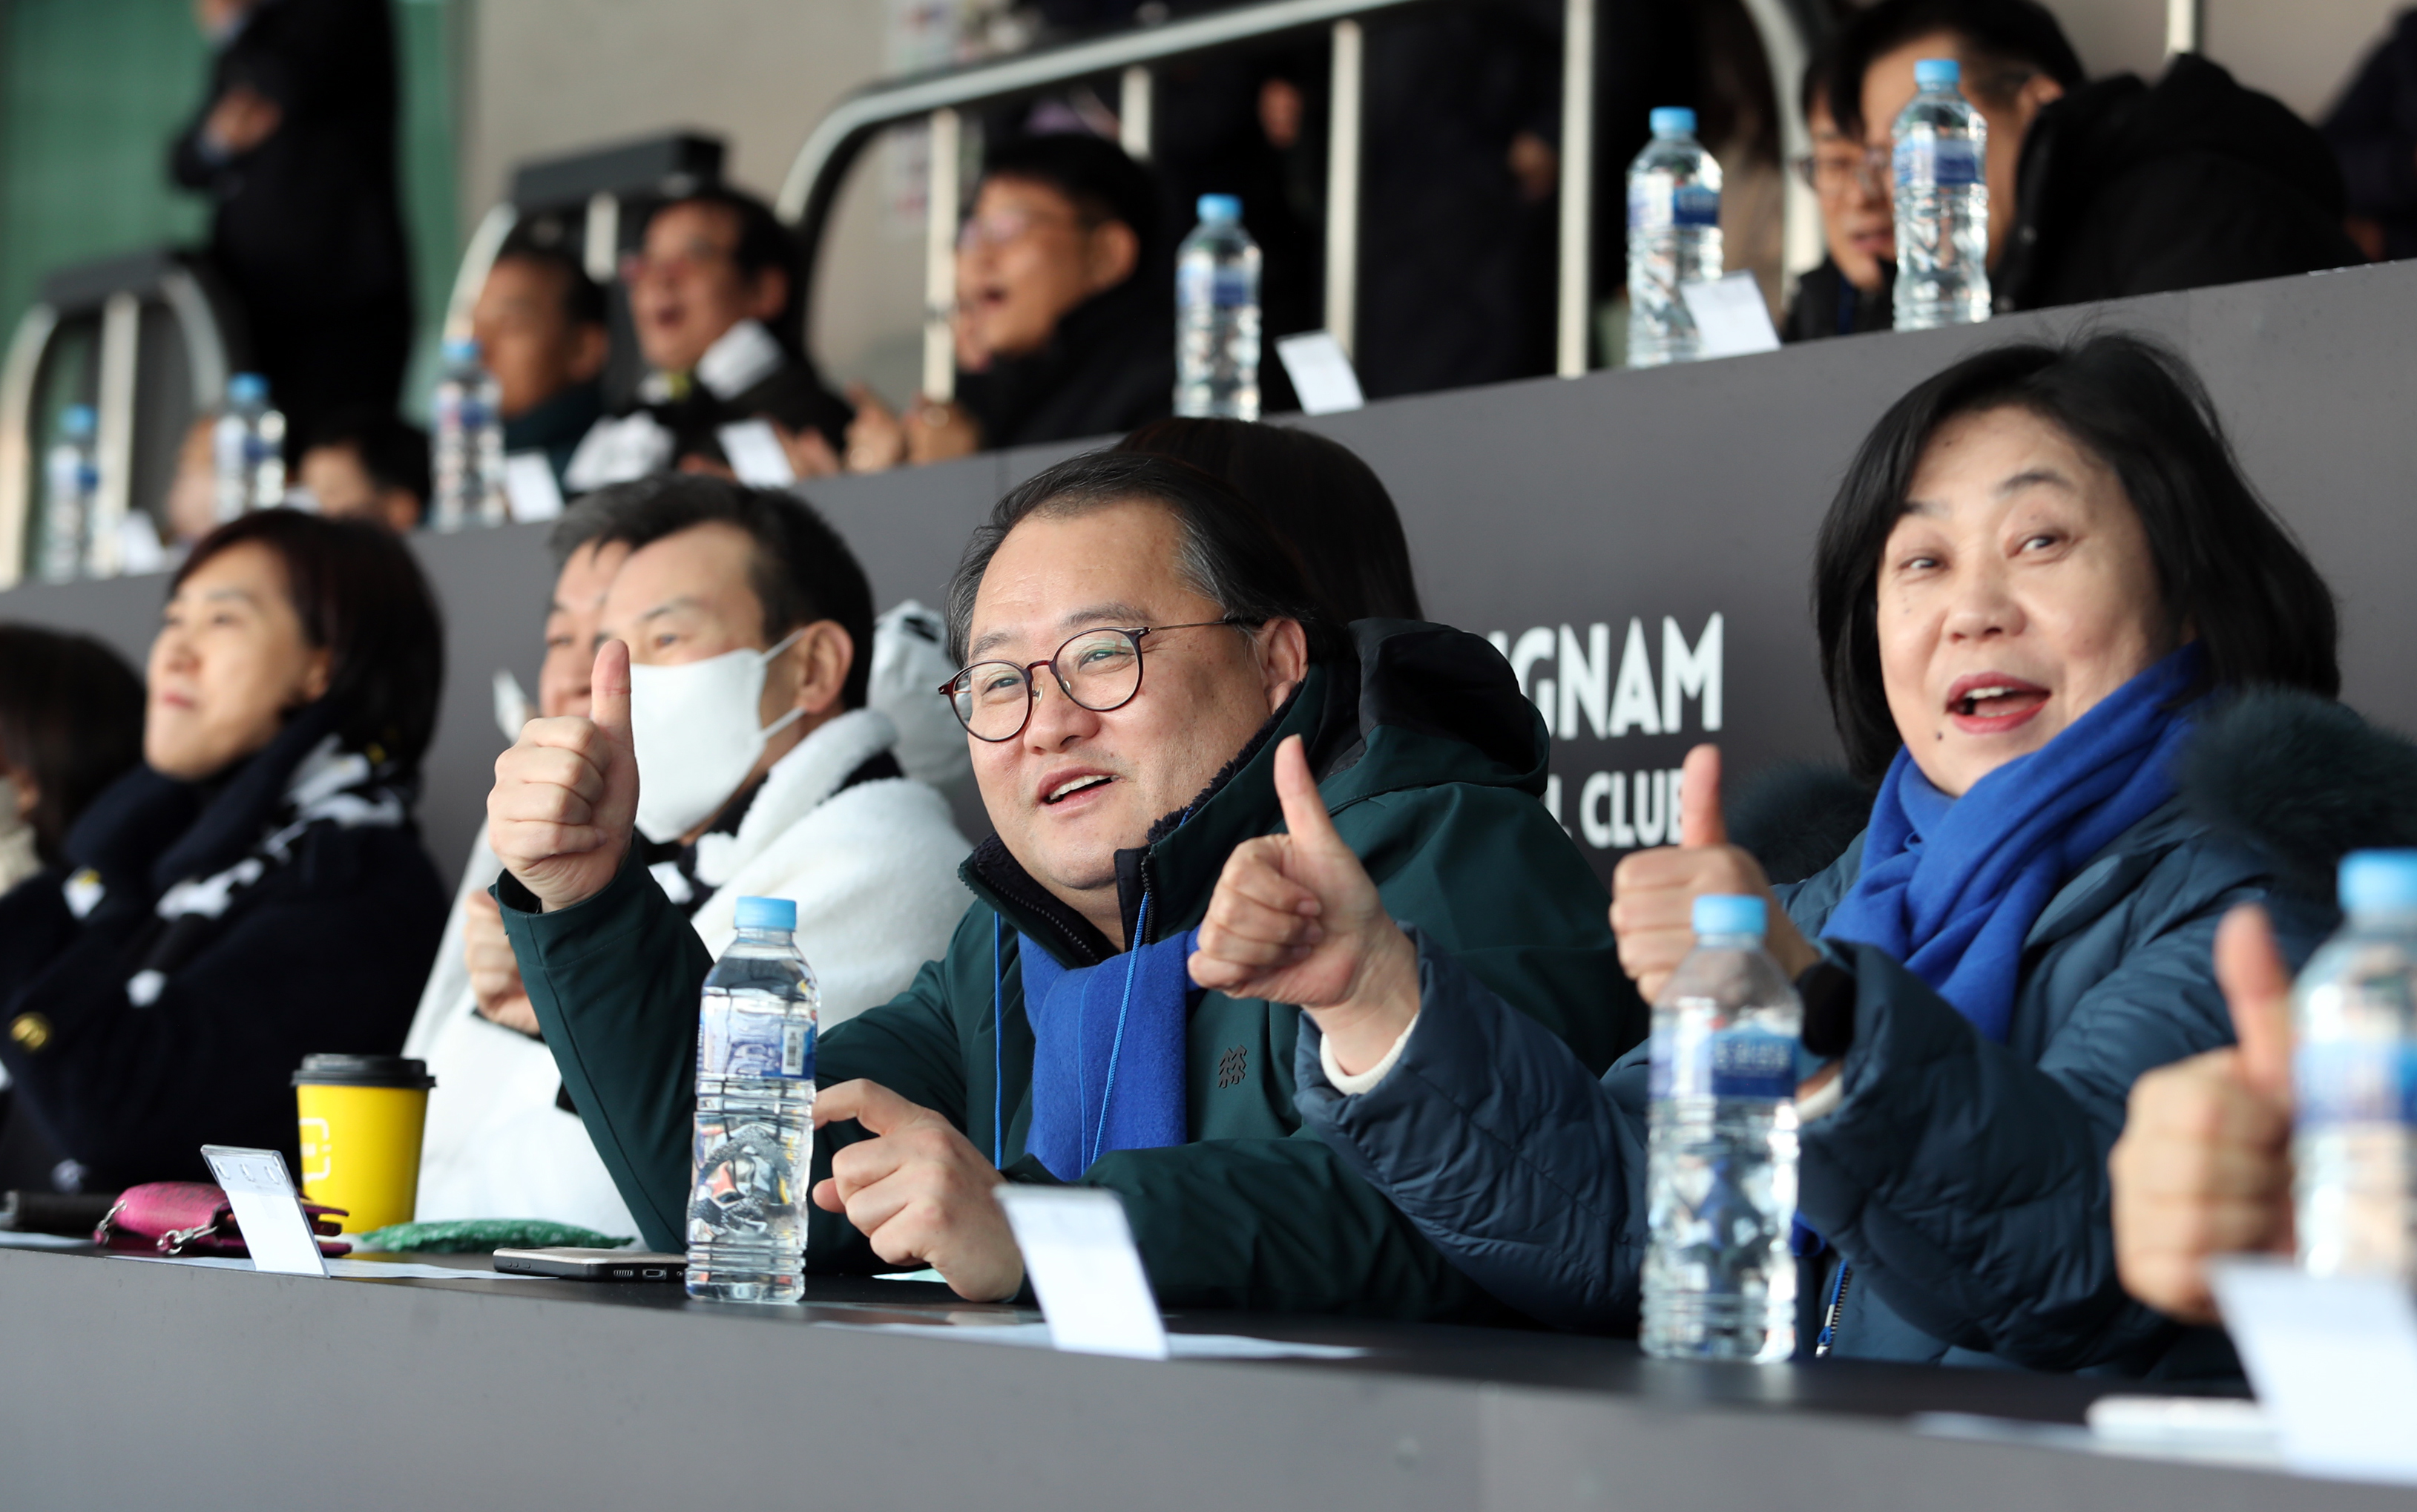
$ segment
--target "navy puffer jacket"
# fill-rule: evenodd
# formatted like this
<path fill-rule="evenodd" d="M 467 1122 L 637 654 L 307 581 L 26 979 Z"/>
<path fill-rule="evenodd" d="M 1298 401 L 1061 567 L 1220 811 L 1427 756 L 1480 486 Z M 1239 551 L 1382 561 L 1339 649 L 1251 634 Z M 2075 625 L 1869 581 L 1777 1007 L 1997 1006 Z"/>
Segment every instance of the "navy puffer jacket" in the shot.
<path fill-rule="evenodd" d="M 2332 929 L 2331 868 L 2347 848 L 2417 843 L 2417 747 L 2366 725 L 2343 707 L 2298 695 L 2259 693 L 2212 713 L 2184 752 L 2180 796 L 2119 837 L 2057 892 L 2029 933 L 2009 1043 L 1994 1045 L 1901 964 L 1868 945 L 1823 943 L 1854 980 L 1853 1035 L 1842 1064 L 1843 1101 L 1803 1130 L 1799 1214 L 1831 1246 L 1802 1262 L 1799 1346 L 1807 1352 L 1846 1267 L 1851 1267 L 1832 1348 L 1838 1355 L 2165 1377 L 2239 1371 L 2219 1334 L 2175 1325 L 2123 1294 L 2114 1266 L 2106 1163 L 2133 1082 L 2147 1070 L 2230 1042 L 2229 1018 L 2210 963 L 2216 923 L 2236 903 L 2265 901 L 2295 966 Z M 1323 1077 L 1315 1028 L 1303 1020 L 1297 1100 L 1310 1126 L 1387 1195 L 1462 1269 L 1507 1304 L 1560 1326 L 1625 1333 L 1634 1329 L 1646 1230 L 1643 1194 L 1648 1051 L 1639 1046 L 1597 1081 L 1572 1055 L 1421 939 L 1422 1013 L 1392 1072 L 1366 1094 L 1344 1096 Z M 1861 838 L 1825 872 L 1780 892 L 1788 913 L 1812 939 L 1859 875 Z"/>

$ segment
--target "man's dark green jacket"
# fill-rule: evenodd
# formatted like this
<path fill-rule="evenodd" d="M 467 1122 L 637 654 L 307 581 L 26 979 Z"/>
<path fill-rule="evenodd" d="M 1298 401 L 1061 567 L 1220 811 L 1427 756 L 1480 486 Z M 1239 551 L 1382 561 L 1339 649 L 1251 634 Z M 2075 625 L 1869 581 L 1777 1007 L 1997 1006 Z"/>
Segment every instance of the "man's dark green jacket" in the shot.
<path fill-rule="evenodd" d="M 1146 890 L 1151 940 L 1197 926 L 1232 848 L 1282 826 L 1271 773 L 1274 745 L 1300 733 L 1339 832 L 1362 858 L 1392 914 L 1445 947 L 1505 1000 L 1558 1034 L 1597 1074 L 1643 1035 L 1644 1011 L 1618 963 L 1602 885 L 1543 804 L 1547 736 L 1499 655 L 1481 639 L 1441 626 L 1363 620 L 1344 655 L 1313 666 L 1302 687 L 1198 801 L 1117 860 L 1128 938 Z M 1491 1316 L 1498 1307 L 1303 1126 L 1293 1106 L 1297 1008 L 1208 992 L 1189 1018 L 1189 1144 L 1104 1154 L 1079 1180 L 1118 1192 L 1163 1304 L 1454 1319 Z M 689 924 L 634 862 L 594 899 L 547 915 L 509 874 L 496 889 L 532 1003 L 586 1127 L 652 1248 L 680 1249 L 690 1171 L 696 1000 L 710 960 Z M 901 997 L 835 1027 L 821 1040 L 818 1082 L 868 1078 L 947 1117 L 1016 1181 L 1053 1180 L 1024 1147 L 1031 1118 L 1032 1034 L 1023 1005 L 1019 939 L 1034 941 L 1072 968 L 1116 954 L 1099 930 L 1043 891 L 993 838 L 968 858 L 963 876 L 977 895 L 943 959 L 929 963 Z M 843 1216 L 813 1211 L 807 1261 L 817 1272 L 887 1269 Z M 828 1173 L 830 1150 L 864 1136 L 854 1123 L 828 1126 L 816 1140 L 814 1177 Z"/>

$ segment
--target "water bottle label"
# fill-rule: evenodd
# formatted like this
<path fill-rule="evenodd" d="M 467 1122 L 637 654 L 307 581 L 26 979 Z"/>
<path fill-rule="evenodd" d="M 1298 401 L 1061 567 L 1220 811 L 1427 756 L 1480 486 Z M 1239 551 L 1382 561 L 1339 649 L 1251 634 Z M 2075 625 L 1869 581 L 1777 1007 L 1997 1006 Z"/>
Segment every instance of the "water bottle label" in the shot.
<path fill-rule="evenodd" d="M 1973 186 L 1983 182 L 1981 155 L 1971 141 L 1909 139 L 1896 145 L 1893 159 L 1895 182 L 1899 188 L 1933 186 L 1943 189 Z"/>
<path fill-rule="evenodd" d="M 700 1013 L 698 1068 L 700 1074 L 740 1077 L 810 1079 L 814 1076 L 815 1037 L 813 1026 L 768 1014 L 734 1012 L 727 1002 L 707 1000 Z"/>
<path fill-rule="evenodd" d="M 1650 1039 L 1649 1097 L 1701 1096 L 1782 1101 L 1793 1098 L 1798 1081 L 1798 1041 L 1751 1024 L 1705 1034 L 1658 1030 Z"/>
<path fill-rule="evenodd" d="M 1720 197 L 1718 191 L 1702 186 L 1691 186 L 1678 190 L 1673 197 L 1672 222 L 1679 227 L 1716 228 L 1720 222 Z"/>
<path fill-rule="evenodd" d="M 2417 1123 L 2417 1044 L 2395 1041 L 2341 1041 L 2302 1046 L 2294 1055 L 2295 1122 L 2303 1128 L 2337 1124 L 2372 1123 Z"/>
<path fill-rule="evenodd" d="M 1248 269 L 1239 267 L 1221 267 L 1211 264 L 1193 264 L 1182 268 L 1179 293 L 1182 302 L 1189 307 L 1238 308 L 1254 302 Z"/>
<path fill-rule="evenodd" d="M 1631 183 L 1628 200 L 1628 222 L 1631 230 L 1657 230 L 1672 228 L 1718 228 L 1721 198 L 1717 191 L 1699 185 L 1680 187 L 1665 192 L 1650 182 Z"/>

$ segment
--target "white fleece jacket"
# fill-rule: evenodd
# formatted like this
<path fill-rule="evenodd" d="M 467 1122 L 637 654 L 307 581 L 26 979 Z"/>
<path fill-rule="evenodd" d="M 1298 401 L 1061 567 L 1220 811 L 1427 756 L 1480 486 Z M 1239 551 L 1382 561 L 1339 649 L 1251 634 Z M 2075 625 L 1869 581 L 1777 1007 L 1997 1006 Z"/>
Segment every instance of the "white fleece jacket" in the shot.
<path fill-rule="evenodd" d="M 798 905 L 798 941 L 817 980 L 824 1028 L 897 995 L 925 961 L 941 955 L 969 900 L 956 871 L 968 848 L 939 793 L 912 779 L 884 779 L 837 790 L 848 773 L 894 744 L 898 734 L 888 715 L 869 709 L 849 711 L 821 726 L 771 768 L 735 835 L 707 835 L 698 848 L 697 875 L 717 888 L 692 920 L 709 952 L 718 955 L 735 937 L 735 905 L 740 895 L 787 897 Z M 423 995 L 404 1053 L 426 1060 L 438 1083 L 431 1095 L 417 1213 L 419 1221 L 478 1217 L 532 1217 L 572 1223 L 615 1235 L 636 1234 L 635 1225 L 577 1118 L 555 1106 L 562 1081 L 546 1045 L 478 1016 L 460 945 L 466 897 L 491 885 L 500 867 L 481 834 L 469 861 L 439 959 Z"/>

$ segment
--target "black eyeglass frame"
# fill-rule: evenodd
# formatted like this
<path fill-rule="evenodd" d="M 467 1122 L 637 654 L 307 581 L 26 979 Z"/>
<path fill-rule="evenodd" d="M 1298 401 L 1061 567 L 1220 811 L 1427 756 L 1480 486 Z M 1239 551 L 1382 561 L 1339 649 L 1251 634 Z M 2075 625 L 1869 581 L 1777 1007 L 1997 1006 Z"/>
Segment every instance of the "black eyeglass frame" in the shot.
<path fill-rule="evenodd" d="M 1070 635 L 1048 659 L 1020 664 L 1003 661 L 968 664 L 936 689 L 969 737 L 990 743 L 1004 743 L 1017 739 L 1027 726 L 1039 696 L 1038 668 L 1050 668 L 1053 680 L 1071 702 L 1091 712 L 1109 712 L 1132 703 L 1143 687 L 1148 661 L 1144 641 L 1149 634 L 1183 629 L 1227 626 L 1249 629 L 1253 623 L 1236 615 L 1216 619 L 1161 626 L 1097 626 Z M 1081 702 L 1055 664 L 1076 642 L 1104 632 L 1118 634 L 1132 640 L 1135 653 L 1135 676 L 1133 689 L 1112 704 L 1099 708 Z M 979 667 L 993 664 L 1013 667 L 1026 680 L 1027 700 L 1023 718 L 1012 731 L 998 737 L 985 736 L 975 730 L 965 710 L 959 704 L 955 690 Z"/>

